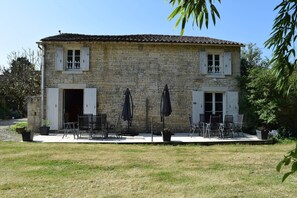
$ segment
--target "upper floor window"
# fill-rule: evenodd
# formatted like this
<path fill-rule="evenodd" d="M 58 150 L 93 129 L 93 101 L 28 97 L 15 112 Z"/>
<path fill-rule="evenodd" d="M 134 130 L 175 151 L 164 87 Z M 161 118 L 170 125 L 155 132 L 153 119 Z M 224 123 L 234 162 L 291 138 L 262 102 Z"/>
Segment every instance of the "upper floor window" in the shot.
<path fill-rule="evenodd" d="M 220 55 L 218 54 L 208 54 L 208 72 L 209 74 L 218 73 L 222 73 L 222 65 L 220 59 Z"/>
<path fill-rule="evenodd" d="M 73 71 L 75 72 L 80 71 L 78 72 L 85 71 L 89 71 L 89 64 L 90 60 L 89 53 L 89 47 L 82 47 L 78 49 L 73 49 L 69 48 L 65 50 L 63 47 L 58 47 L 57 49 L 56 47 L 55 58 L 55 66 L 57 71 L 67 71 L 71 72 Z"/>
<path fill-rule="evenodd" d="M 66 68 L 67 70 L 76 69 L 80 69 L 80 50 L 67 50 L 67 61 Z"/>
<path fill-rule="evenodd" d="M 222 50 L 210 50 L 206 51 L 200 51 L 199 56 L 200 72 L 201 74 L 211 76 L 209 77 L 215 76 L 219 76 L 223 77 L 226 75 L 232 75 L 232 56 L 231 52 L 225 52 Z"/>

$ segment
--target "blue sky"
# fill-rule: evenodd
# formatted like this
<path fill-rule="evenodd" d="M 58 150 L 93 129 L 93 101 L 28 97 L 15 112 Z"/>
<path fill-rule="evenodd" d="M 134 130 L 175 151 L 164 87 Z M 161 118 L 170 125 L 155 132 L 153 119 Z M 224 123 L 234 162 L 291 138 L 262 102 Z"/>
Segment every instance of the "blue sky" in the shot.
<path fill-rule="evenodd" d="M 167 0 L 1 0 L 0 13 L 0 66 L 7 66 L 7 56 L 13 51 L 21 51 L 24 49 L 37 49 L 36 42 L 45 37 L 58 34 L 59 29 L 64 33 L 76 33 L 100 35 L 144 34 L 160 34 L 179 35 L 181 28 L 174 28 L 175 20 L 169 22 L 167 19 L 173 9 Z M 271 57 L 271 52 L 263 47 L 263 43 L 268 39 L 276 13 L 273 9 L 281 0 L 274 1 L 268 0 L 222 0 L 222 4 L 216 4 L 221 15 L 221 19 L 217 21 L 216 26 L 210 25 L 208 29 L 204 28 L 201 30 L 196 27 L 193 28 L 191 21 L 188 25 L 184 35 L 193 36 L 204 36 L 234 41 L 244 43 L 256 43 L 259 48 L 264 52 L 263 56 Z"/>

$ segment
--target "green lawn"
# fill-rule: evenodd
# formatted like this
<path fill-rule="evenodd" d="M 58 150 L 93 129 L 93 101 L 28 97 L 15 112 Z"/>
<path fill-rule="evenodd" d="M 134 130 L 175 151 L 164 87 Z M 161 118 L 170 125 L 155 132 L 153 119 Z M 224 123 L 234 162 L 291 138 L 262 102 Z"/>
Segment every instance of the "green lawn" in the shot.
<path fill-rule="evenodd" d="M 277 173 L 275 167 L 286 152 L 294 148 L 295 144 L 261 145 L 226 145 L 208 146 L 132 145 L 86 144 L 55 144 L 33 143 L 0 142 L 0 197 L 136 197 L 297 197 L 297 175 L 293 175 L 281 184 L 282 173 Z"/>

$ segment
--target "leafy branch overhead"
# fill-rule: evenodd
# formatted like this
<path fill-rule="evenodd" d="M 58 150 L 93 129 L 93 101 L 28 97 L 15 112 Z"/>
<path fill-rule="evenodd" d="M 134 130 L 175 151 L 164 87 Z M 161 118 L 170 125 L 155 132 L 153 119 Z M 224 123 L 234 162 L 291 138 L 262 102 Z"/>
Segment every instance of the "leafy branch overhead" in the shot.
<path fill-rule="evenodd" d="M 280 171 L 283 166 L 287 166 L 291 164 L 291 170 L 283 175 L 282 182 L 284 182 L 287 177 L 292 174 L 296 172 L 297 170 L 297 145 L 296 143 L 296 148 L 292 150 L 286 155 L 286 157 L 285 155 L 283 160 L 279 162 L 276 168 L 279 173 Z"/>
<path fill-rule="evenodd" d="M 278 10 L 278 13 L 275 19 L 270 37 L 265 43 L 265 46 L 273 50 L 273 59 L 272 57 L 273 70 L 278 80 L 278 86 L 281 90 L 288 87 L 289 78 L 295 69 L 296 71 L 297 62 L 295 48 L 294 44 L 295 44 L 297 38 L 297 34 L 296 30 L 297 26 L 297 0 L 283 0 L 279 5 L 275 7 L 274 11 Z"/>
<path fill-rule="evenodd" d="M 195 25 L 201 29 L 204 23 L 207 29 L 208 28 L 209 20 L 209 10 L 214 26 L 216 23 L 216 18 L 220 18 L 220 15 L 216 7 L 213 2 L 213 0 L 208 0 L 208 4 L 206 0 L 170 0 L 169 4 L 170 3 L 173 6 L 177 5 L 177 6 L 169 16 L 168 19 L 171 20 L 176 17 L 179 16 L 176 22 L 175 27 L 178 27 L 181 22 L 181 35 L 185 34 L 184 33 L 185 27 L 189 19 L 193 19 L 193 24 L 191 25 L 195 26 Z M 220 3 L 221 3 L 221 0 L 216 0 Z"/>

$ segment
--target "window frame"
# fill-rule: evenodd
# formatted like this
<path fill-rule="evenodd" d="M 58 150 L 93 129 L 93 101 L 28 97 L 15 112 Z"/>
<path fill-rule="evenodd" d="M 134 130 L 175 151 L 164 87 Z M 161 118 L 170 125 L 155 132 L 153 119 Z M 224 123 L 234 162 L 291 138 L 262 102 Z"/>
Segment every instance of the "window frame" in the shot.
<path fill-rule="evenodd" d="M 224 65 L 223 56 L 224 51 L 215 50 L 211 50 L 213 51 L 207 51 L 207 74 L 210 75 L 224 75 L 224 70 L 223 63 Z M 216 64 L 219 60 L 219 65 L 216 65 Z M 213 65 L 209 65 L 210 61 L 212 64 Z M 209 57 L 211 56 L 211 62 L 209 58 Z M 218 56 L 218 60 L 217 58 Z"/>
<path fill-rule="evenodd" d="M 224 92 L 204 92 L 204 112 L 207 123 L 209 120 L 209 115 L 220 115 L 221 117 L 221 121 L 222 121 L 224 113 L 224 102 L 225 104 L 224 97 Z"/>
<path fill-rule="evenodd" d="M 66 48 L 66 58 L 65 67 L 65 71 L 80 71 L 81 69 L 81 49 L 77 48 Z M 71 57 L 72 61 L 73 62 L 69 62 L 69 57 Z M 72 52 L 71 56 L 69 56 L 69 52 L 71 51 Z M 77 62 L 77 57 L 80 60 L 78 61 Z M 77 53 L 78 51 L 78 55 Z"/>

